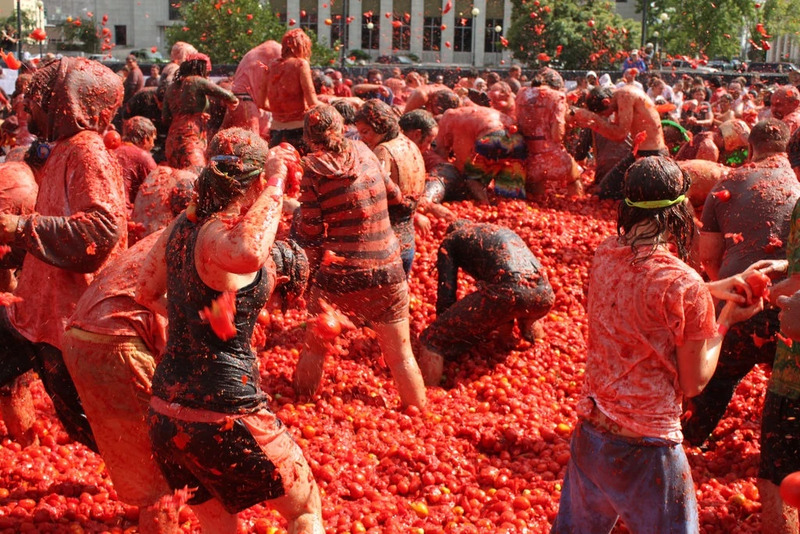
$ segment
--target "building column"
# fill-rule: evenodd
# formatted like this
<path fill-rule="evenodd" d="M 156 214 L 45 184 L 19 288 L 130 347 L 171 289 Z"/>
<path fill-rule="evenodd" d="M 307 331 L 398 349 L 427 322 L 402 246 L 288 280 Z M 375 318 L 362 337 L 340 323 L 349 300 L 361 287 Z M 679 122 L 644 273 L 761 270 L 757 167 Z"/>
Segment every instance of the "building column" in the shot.
<path fill-rule="evenodd" d="M 411 0 L 410 41 L 410 52 L 421 59 L 423 54 L 423 27 L 425 11 L 425 0 Z"/>
<path fill-rule="evenodd" d="M 325 20 L 331 18 L 331 14 L 329 0 L 318 0 L 318 11 L 317 36 L 320 41 L 327 44 L 329 47 L 332 46 L 331 37 L 331 27 L 325 24 Z"/>
<path fill-rule="evenodd" d="M 480 67 L 484 65 L 485 61 L 485 36 L 486 14 L 486 0 L 474 0 L 474 7 L 478 8 L 479 12 L 478 16 L 473 18 L 473 43 L 475 47 L 473 52 L 474 56 L 474 65 Z"/>
<path fill-rule="evenodd" d="M 349 4 L 349 15 L 353 21 L 348 24 L 348 49 L 344 52 L 348 54 L 350 50 L 359 49 L 361 48 L 362 40 L 362 27 L 363 15 L 361 1 L 346 0 Z"/>
<path fill-rule="evenodd" d="M 392 27 L 393 17 L 393 0 L 380 0 L 380 12 L 376 15 L 382 18 L 379 28 L 380 32 L 379 39 L 379 55 L 391 55 L 392 49 L 393 25 Z M 390 14 L 390 18 L 386 18 L 387 13 Z"/>
<path fill-rule="evenodd" d="M 295 28 L 299 27 L 300 17 L 300 0 L 287 0 L 286 15 L 287 27 L 290 19 L 295 20 L 295 25 L 289 28 Z"/>
<path fill-rule="evenodd" d="M 502 36 L 505 37 L 512 23 L 511 18 L 513 6 L 512 5 L 511 0 L 504 0 L 503 23 L 503 27 Z M 510 63 L 512 56 L 511 51 L 506 47 L 502 47 L 501 49 L 502 51 L 501 58 L 506 64 Z"/>
<path fill-rule="evenodd" d="M 454 54 L 452 44 L 454 38 L 455 18 L 455 7 L 447 13 L 442 15 L 442 24 L 446 27 L 441 33 L 441 42 L 439 43 L 440 55 L 440 60 L 442 63 L 449 64 L 453 63 Z M 447 1 L 448 0 L 442 0 L 442 10 Z M 451 43 L 450 47 L 444 46 L 447 42 Z"/>

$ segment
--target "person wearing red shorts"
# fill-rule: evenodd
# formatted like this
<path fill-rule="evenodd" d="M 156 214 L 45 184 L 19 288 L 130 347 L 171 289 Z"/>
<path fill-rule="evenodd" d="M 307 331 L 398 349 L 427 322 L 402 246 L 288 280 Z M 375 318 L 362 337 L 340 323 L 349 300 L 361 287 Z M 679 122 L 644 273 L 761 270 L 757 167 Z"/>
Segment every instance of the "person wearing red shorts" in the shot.
<path fill-rule="evenodd" d="M 301 206 L 295 225 L 298 237 L 311 256 L 323 258 L 311 284 L 308 308 L 310 317 L 321 311 L 320 298 L 361 323 L 369 323 L 376 332 L 386 362 L 395 380 L 402 404 L 422 407 L 425 403 L 425 386 L 410 344 L 408 302 L 408 287 L 400 256 L 400 247 L 389 220 L 388 205 L 401 205 L 404 201 L 398 185 L 394 184 L 376 156 L 363 142 L 345 139 L 342 116 L 332 106 L 320 105 L 308 111 L 304 123 L 304 138 L 312 152 L 303 159 L 304 172 L 300 197 Z M 305 345 L 294 375 L 295 389 L 302 394 L 313 395 L 321 383 L 326 346 L 311 327 L 306 330 Z"/>

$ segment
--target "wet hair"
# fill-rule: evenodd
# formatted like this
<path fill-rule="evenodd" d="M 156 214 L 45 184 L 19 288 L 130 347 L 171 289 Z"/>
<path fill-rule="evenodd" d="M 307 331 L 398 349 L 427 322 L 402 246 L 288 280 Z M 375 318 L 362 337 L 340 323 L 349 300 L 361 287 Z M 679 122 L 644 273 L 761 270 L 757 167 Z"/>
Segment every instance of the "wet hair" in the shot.
<path fill-rule="evenodd" d="M 676 247 L 678 256 L 685 261 L 688 257 L 691 243 L 695 230 L 695 223 L 690 209 L 685 201 L 667 207 L 657 208 L 645 208 L 629 206 L 624 199 L 618 207 L 617 234 L 630 245 L 636 257 L 635 261 L 642 261 L 653 254 L 658 244 L 658 237 L 669 237 Z M 625 177 L 624 186 L 624 198 L 633 202 L 670 200 L 676 199 L 687 192 L 691 181 L 688 174 L 684 172 L 676 162 L 667 157 L 657 156 L 649 156 L 636 161 L 629 169 Z M 642 256 L 636 249 L 638 240 L 653 240 L 652 248 Z M 650 226 L 629 241 L 626 238 L 638 224 L 650 222 Z"/>
<path fill-rule="evenodd" d="M 446 234 L 448 235 L 452 233 L 464 229 L 475 223 L 467 219 L 463 218 L 459 218 L 449 224 L 446 230 Z"/>
<path fill-rule="evenodd" d="M 537 87 L 542 85 L 546 85 L 557 90 L 564 88 L 564 81 L 560 74 L 554 70 L 548 67 L 544 67 L 535 72 L 531 82 L 531 87 Z"/>
<path fill-rule="evenodd" d="M 135 145 L 140 145 L 146 140 L 151 137 L 155 137 L 157 132 L 155 127 L 151 120 L 142 116 L 135 116 L 128 119 L 123 122 L 123 130 L 122 139 Z"/>
<path fill-rule="evenodd" d="M 195 188 L 196 179 L 187 179 L 188 176 L 194 176 L 188 169 L 174 172 L 185 173 L 187 176 L 178 180 L 176 184 L 169 193 L 167 203 L 174 216 L 178 215 L 187 208 L 192 199 Z"/>
<path fill-rule="evenodd" d="M 608 87 L 596 86 L 590 90 L 586 98 L 586 109 L 595 113 L 599 113 L 608 109 L 610 100 L 613 98 L 613 90 Z"/>
<path fill-rule="evenodd" d="M 461 102 L 458 96 L 452 91 L 447 89 L 443 89 L 434 92 L 429 95 L 429 101 L 432 113 L 436 115 L 444 113 L 446 110 L 451 109 L 458 108 Z"/>
<path fill-rule="evenodd" d="M 276 267 L 277 276 L 285 276 L 289 279 L 278 287 L 277 291 L 282 298 L 284 310 L 288 303 L 302 296 L 307 286 L 310 269 L 308 259 L 304 249 L 291 239 L 283 241 L 275 241 L 271 250 L 271 255 Z"/>
<path fill-rule="evenodd" d="M 189 55 L 185 61 L 181 63 L 174 78 L 174 83 L 180 85 L 185 78 L 191 76 L 199 76 L 206 77 L 211 70 L 211 63 L 209 58 L 204 54 L 197 53 Z"/>
<path fill-rule="evenodd" d="M 401 116 L 398 123 L 403 132 L 408 132 L 412 130 L 420 130 L 423 136 L 426 137 L 430 134 L 437 125 L 436 121 L 431 113 L 423 109 L 418 109 L 406 113 Z"/>
<path fill-rule="evenodd" d="M 343 119 L 345 125 L 351 125 L 355 123 L 356 110 L 353 104 L 345 100 L 340 99 L 334 101 L 331 105 L 339 112 Z"/>
<path fill-rule="evenodd" d="M 324 86 L 333 89 L 333 80 L 330 76 L 323 74 L 316 73 L 313 77 L 313 81 L 314 89 L 317 94 L 321 94 Z"/>
<path fill-rule="evenodd" d="M 345 146 L 344 129 L 344 120 L 337 110 L 332 106 L 325 104 L 320 104 L 307 111 L 304 118 L 303 133 L 303 137 L 307 144 L 320 146 L 324 149 L 334 153 L 339 153 L 343 152 Z"/>
<path fill-rule="evenodd" d="M 487 86 L 491 87 L 492 85 L 501 81 L 501 78 L 499 74 L 495 72 L 489 72 L 486 76 L 485 80 L 487 84 Z"/>
<path fill-rule="evenodd" d="M 209 143 L 207 153 L 209 162 L 203 169 L 197 179 L 197 219 L 204 219 L 224 208 L 235 198 L 243 194 L 260 175 L 267 160 L 269 149 L 266 141 L 254 132 L 240 128 L 229 128 L 218 132 Z M 227 161 L 223 159 L 215 160 L 219 156 L 235 156 Z"/>
<path fill-rule="evenodd" d="M 723 83 L 722 78 L 719 76 L 712 76 L 708 81 L 709 85 L 715 88 L 719 88 L 722 87 Z"/>
<path fill-rule="evenodd" d="M 800 129 L 797 129 L 791 136 L 787 145 L 786 150 L 790 164 L 793 169 L 800 168 Z"/>
<path fill-rule="evenodd" d="M 281 57 L 286 58 L 295 57 L 308 60 L 311 56 L 312 44 L 310 39 L 306 33 L 300 28 L 296 28 L 290 30 L 285 33 L 281 41 Z"/>
<path fill-rule="evenodd" d="M 788 126 L 782 121 L 777 119 L 771 118 L 759 122 L 751 129 L 748 141 L 751 146 L 760 152 L 782 152 L 786 151 L 790 136 L 790 132 Z"/>
<path fill-rule="evenodd" d="M 383 141 L 388 141 L 397 137 L 400 132 L 397 115 L 389 105 L 380 100 L 372 99 L 364 103 L 355 115 L 355 123 L 361 122 L 368 125 L 379 135 L 383 136 Z"/>

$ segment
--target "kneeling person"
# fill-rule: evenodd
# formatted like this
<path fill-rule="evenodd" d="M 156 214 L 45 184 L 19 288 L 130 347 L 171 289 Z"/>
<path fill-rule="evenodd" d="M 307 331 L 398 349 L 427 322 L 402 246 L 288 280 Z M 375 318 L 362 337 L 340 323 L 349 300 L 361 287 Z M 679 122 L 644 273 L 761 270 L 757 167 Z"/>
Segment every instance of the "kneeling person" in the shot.
<path fill-rule="evenodd" d="M 533 339 L 533 323 L 550 310 L 554 303 L 554 293 L 540 264 L 520 236 L 509 229 L 497 225 L 473 223 L 460 218 L 449 226 L 447 235 L 440 246 L 437 261 L 438 277 L 437 318 L 421 335 L 420 367 L 427 385 L 437 385 L 441 378 L 444 360 L 458 357 L 494 330 L 518 320 L 521 333 L 529 340 Z M 478 290 L 456 302 L 457 278 L 459 267 L 473 277 L 478 284 Z"/>

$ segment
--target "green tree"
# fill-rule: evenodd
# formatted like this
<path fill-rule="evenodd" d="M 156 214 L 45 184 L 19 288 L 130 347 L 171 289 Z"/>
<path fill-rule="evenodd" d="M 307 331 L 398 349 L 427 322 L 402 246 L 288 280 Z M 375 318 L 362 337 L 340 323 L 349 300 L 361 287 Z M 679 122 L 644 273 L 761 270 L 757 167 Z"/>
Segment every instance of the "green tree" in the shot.
<path fill-rule="evenodd" d="M 82 51 L 88 53 L 96 52 L 99 41 L 99 36 L 93 19 L 89 18 L 86 19 L 81 18 L 77 19 L 68 20 L 61 24 L 64 38 L 62 42 L 57 45 L 60 50 L 67 50 Z"/>
<path fill-rule="evenodd" d="M 566 68 L 580 69 L 587 68 L 607 68 L 622 60 L 626 51 L 637 45 L 640 33 L 635 22 L 623 19 L 614 12 L 613 5 L 606 0 L 583 0 L 572 2 L 549 0 L 514 0 L 513 22 L 507 34 L 509 48 L 515 58 L 532 66 L 544 65 L 556 59 Z"/>
<path fill-rule="evenodd" d="M 268 4 L 263 4 L 256 0 L 196 0 L 173 5 L 179 8 L 184 24 L 167 28 L 166 33 L 170 45 L 178 41 L 186 41 L 195 46 L 199 51 L 208 55 L 213 63 L 237 63 L 246 52 L 265 41 L 272 39 L 279 42 L 287 29 L 280 21 Z M 317 58 L 325 52 L 334 57 L 336 53 L 327 48 L 321 50 L 315 37 L 309 31 L 309 35 L 315 44 L 311 61 L 327 62 L 329 57 Z"/>
<path fill-rule="evenodd" d="M 758 10 L 753 0 L 718 0 L 703 2 L 691 0 L 664 0 L 657 2 L 648 2 L 648 40 L 655 40 L 653 32 L 658 31 L 663 50 L 673 56 L 683 55 L 695 58 L 738 57 L 740 53 L 740 40 L 742 33 L 752 24 Z M 643 0 L 638 0 L 638 9 L 640 14 L 644 6 Z"/>

